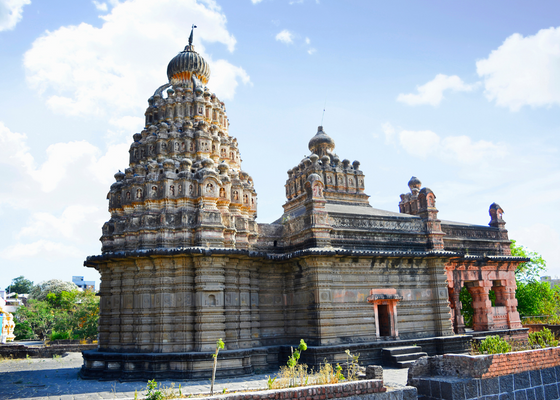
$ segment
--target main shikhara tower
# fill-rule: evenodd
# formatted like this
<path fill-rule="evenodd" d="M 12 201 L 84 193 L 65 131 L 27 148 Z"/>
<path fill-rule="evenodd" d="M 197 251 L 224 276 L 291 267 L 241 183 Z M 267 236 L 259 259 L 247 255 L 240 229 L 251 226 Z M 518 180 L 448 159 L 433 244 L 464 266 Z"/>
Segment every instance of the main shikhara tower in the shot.
<path fill-rule="evenodd" d="M 257 226 L 255 221 L 257 200 L 252 178 L 241 169 L 241 160 L 237 140 L 228 135 L 228 121 L 225 104 L 205 86 L 210 77 L 210 68 L 204 59 L 195 51 L 192 42 L 170 61 L 167 70 L 169 82 L 159 87 L 148 101 L 149 105 L 145 113 L 145 129 L 133 136 L 134 141 L 130 148 L 130 165 L 124 172 L 119 171 L 108 195 L 111 218 L 103 227 L 102 252 L 109 252 L 162 248 L 180 248 L 194 246 L 246 249 L 256 242 Z"/>

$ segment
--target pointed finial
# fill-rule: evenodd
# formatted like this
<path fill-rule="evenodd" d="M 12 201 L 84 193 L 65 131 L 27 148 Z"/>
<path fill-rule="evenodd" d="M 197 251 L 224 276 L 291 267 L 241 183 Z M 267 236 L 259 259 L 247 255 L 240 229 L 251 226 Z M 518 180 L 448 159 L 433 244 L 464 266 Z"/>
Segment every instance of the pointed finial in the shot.
<path fill-rule="evenodd" d="M 191 32 L 189 38 L 189 46 L 192 46 L 193 38 L 193 34 L 194 28 L 197 28 L 197 26 L 193 24 L 191 30 Z"/>

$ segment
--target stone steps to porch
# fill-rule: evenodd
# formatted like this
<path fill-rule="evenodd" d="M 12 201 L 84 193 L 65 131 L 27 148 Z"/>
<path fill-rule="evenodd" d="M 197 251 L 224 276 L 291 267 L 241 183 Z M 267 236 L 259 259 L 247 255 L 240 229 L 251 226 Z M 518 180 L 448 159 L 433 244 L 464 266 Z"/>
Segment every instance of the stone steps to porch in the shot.
<path fill-rule="evenodd" d="M 387 366 L 399 368 L 409 368 L 415 361 L 424 356 L 427 356 L 427 353 L 423 352 L 421 346 L 403 346 L 399 347 L 382 348 L 382 357 L 384 365 Z"/>

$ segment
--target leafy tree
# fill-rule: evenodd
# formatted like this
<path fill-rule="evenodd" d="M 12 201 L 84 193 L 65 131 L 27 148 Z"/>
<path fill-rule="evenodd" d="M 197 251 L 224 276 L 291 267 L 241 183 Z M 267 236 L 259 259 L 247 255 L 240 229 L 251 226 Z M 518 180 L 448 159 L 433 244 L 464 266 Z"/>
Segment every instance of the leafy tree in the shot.
<path fill-rule="evenodd" d="M 22 330 L 22 335 L 30 330 L 34 336 L 43 339 L 51 338 L 52 340 L 57 339 L 69 338 L 78 339 L 95 338 L 97 334 L 97 326 L 99 315 L 99 298 L 91 291 L 82 292 L 74 290 L 69 292 L 65 291 L 58 293 L 48 293 L 45 300 L 30 299 L 26 307 L 20 307 L 16 312 L 16 329 Z"/>
<path fill-rule="evenodd" d="M 6 291 L 10 293 L 25 294 L 29 294 L 33 287 L 33 282 L 27 279 L 23 276 L 19 276 L 19 277 L 12 279 L 12 283 L 6 288 Z"/>
<path fill-rule="evenodd" d="M 510 247 L 512 256 L 528 258 L 530 259 L 530 261 L 522 263 L 518 266 L 515 272 L 516 280 L 519 282 L 528 282 L 539 281 L 540 276 L 546 269 L 546 262 L 540 254 L 536 252 L 531 252 L 521 245 L 518 245 L 516 241 L 512 239 Z"/>
<path fill-rule="evenodd" d="M 540 281 L 539 277 L 546 269 L 546 262 L 541 255 L 536 252 L 531 252 L 522 246 L 517 244 L 515 240 L 512 240 L 511 247 L 512 256 L 529 258 L 530 260 L 519 265 L 515 272 L 517 286 L 516 297 L 518 301 L 518 305 L 517 309 L 521 316 L 540 315 L 547 315 L 556 313 L 560 302 L 560 294 L 558 288 L 551 288 L 549 282 L 544 282 Z"/>
<path fill-rule="evenodd" d="M 41 282 L 33 287 L 29 294 L 31 299 L 43 301 L 47 300 L 48 294 L 52 293 L 57 295 L 64 291 L 69 292 L 78 290 L 78 286 L 71 282 L 66 282 L 61 280 L 53 279 L 54 280 L 45 281 Z"/>

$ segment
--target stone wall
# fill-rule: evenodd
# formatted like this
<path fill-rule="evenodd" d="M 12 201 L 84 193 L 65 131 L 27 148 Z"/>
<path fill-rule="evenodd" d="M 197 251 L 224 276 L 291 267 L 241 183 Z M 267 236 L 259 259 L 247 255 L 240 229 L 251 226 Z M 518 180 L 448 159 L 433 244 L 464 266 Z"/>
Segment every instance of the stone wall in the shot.
<path fill-rule="evenodd" d="M 503 354 L 471 356 L 447 354 L 442 356 L 426 357 L 418 361 L 409 371 L 408 385 L 417 387 L 419 395 L 426 399 L 446 399 L 450 400 L 479 399 L 560 399 L 560 348 L 548 348 Z"/>

